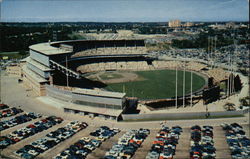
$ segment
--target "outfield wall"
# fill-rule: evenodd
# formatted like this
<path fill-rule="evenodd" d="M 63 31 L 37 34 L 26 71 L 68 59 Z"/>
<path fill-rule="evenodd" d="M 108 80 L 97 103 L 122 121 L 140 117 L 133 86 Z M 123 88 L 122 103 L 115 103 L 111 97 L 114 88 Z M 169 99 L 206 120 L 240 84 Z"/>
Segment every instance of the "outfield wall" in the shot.
<path fill-rule="evenodd" d="M 193 119 L 206 118 L 207 114 L 206 112 L 186 112 L 182 113 L 160 113 L 142 114 L 122 114 L 123 121 L 124 120 L 166 120 L 185 119 Z M 215 112 L 209 112 L 209 116 L 210 118 L 217 117 L 227 117 L 240 116 L 245 114 L 249 112 L 250 110 L 250 108 L 245 108 L 247 109 L 234 111 Z"/>

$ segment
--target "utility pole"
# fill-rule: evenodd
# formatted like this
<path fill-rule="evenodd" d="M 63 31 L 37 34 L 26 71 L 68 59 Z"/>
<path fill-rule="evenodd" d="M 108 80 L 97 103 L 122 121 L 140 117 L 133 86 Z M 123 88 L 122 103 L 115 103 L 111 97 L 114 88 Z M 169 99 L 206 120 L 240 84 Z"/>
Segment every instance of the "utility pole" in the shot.
<path fill-rule="evenodd" d="M 2 68 L 0 68 L 0 103 L 2 103 L 2 76 L 1 78 L 2 74 Z M 0 3 L 1 5 L 1 1 Z"/>
<path fill-rule="evenodd" d="M 213 40 L 214 40 L 212 36 L 211 39 L 210 38 L 211 42 L 210 46 L 211 44 L 210 53 L 210 61 L 211 59 L 210 63 L 212 70 L 213 68 L 213 60 L 212 62 L 213 56 L 213 42 L 214 44 Z"/>
<path fill-rule="evenodd" d="M 230 95 L 230 76 L 229 74 L 227 85 L 227 94 L 229 98 Z M 230 56 L 231 56 L 229 51 L 229 55 L 228 66 L 228 70 L 230 73 L 230 60 L 231 62 Z"/>
<path fill-rule="evenodd" d="M 67 83 L 67 87 L 69 87 L 69 83 L 68 74 L 68 67 L 67 54 L 66 57 L 66 77 Z"/>
<path fill-rule="evenodd" d="M 209 59 L 210 45 L 210 35 L 208 38 L 208 46 L 207 50 L 208 48 L 207 55 L 207 63 L 209 66 Z"/>

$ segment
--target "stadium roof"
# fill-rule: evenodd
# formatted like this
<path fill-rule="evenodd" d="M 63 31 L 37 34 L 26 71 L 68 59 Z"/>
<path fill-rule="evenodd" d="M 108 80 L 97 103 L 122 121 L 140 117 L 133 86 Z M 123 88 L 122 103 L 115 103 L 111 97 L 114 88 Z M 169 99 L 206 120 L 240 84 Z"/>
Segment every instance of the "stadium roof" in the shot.
<path fill-rule="evenodd" d="M 55 47 L 52 45 L 63 44 L 67 44 L 81 42 L 89 42 L 94 41 L 99 42 L 103 41 L 107 42 L 112 41 L 145 41 L 142 39 L 120 39 L 118 40 L 74 40 L 60 41 L 52 42 L 40 43 L 32 45 L 29 47 L 30 49 L 49 56 L 50 55 L 54 55 L 63 54 L 72 53 L 72 50 L 68 50 L 62 47 Z"/>
<path fill-rule="evenodd" d="M 122 98 L 127 94 L 125 93 L 113 92 L 107 91 L 97 90 L 85 89 L 77 88 L 71 92 L 74 92 L 72 93 L 82 94 L 96 96 L 110 97 L 113 98 Z"/>
<path fill-rule="evenodd" d="M 54 47 L 50 45 L 53 44 L 48 42 L 46 43 L 41 43 L 33 45 L 32 45 L 29 47 L 30 49 L 46 55 L 50 55 L 65 54 L 70 53 L 73 51 L 69 51 L 65 49 Z"/>

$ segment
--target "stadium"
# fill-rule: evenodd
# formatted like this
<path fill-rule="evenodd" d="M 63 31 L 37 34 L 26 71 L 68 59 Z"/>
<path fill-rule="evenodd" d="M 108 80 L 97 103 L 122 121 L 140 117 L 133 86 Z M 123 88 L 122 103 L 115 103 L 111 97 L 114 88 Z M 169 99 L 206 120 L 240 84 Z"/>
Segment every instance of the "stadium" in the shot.
<path fill-rule="evenodd" d="M 185 60 L 174 59 L 164 60 L 160 59 L 146 48 L 145 40 L 138 40 L 81 40 L 52 42 L 36 44 L 29 47 L 30 51 L 30 56 L 24 60 L 27 62 L 22 67 L 22 79 L 25 86 L 38 96 L 46 96 L 68 103 L 63 109 L 67 112 L 78 113 L 82 115 L 95 116 L 99 116 L 115 120 L 121 120 L 124 118 L 123 114 L 128 114 L 136 112 L 138 103 L 142 104 L 153 110 L 158 108 L 162 109 L 170 107 L 181 107 L 192 106 L 201 99 L 204 103 L 208 103 L 219 100 L 221 92 L 220 85 L 225 84 L 228 88 L 228 92 L 225 92 L 229 95 L 235 91 L 235 77 L 221 68 L 211 68 L 205 63 Z"/>

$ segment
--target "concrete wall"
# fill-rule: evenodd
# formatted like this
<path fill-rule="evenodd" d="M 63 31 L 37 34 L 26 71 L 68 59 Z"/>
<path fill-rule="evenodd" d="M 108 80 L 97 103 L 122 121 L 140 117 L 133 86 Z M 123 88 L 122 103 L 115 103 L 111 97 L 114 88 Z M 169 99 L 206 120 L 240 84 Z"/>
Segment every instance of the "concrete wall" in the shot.
<path fill-rule="evenodd" d="M 45 85 L 44 83 L 40 83 L 33 79 L 34 78 L 30 76 L 30 75 L 23 71 L 23 79 L 22 77 L 23 81 L 24 87 L 31 90 L 35 96 L 44 96 L 46 94 L 45 89 Z"/>
<path fill-rule="evenodd" d="M 122 114 L 123 121 L 124 120 L 142 120 L 159 119 L 179 119 L 196 118 L 203 118 L 206 116 L 206 112 L 198 112 L 200 113 L 194 112 L 187 112 L 183 113 L 164 113 L 140 114 Z M 250 111 L 248 110 L 250 109 L 247 109 L 243 110 L 232 111 L 216 112 L 208 112 L 210 113 L 210 117 L 225 116 L 223 117 L 230 116 L 242 115 L 244 114 Z"/>
<path fill-rule="evenodd" d="M 103 103 L 110 105 L 122 106 L 122 100 L 120 99 L 115 98 L 99 97 L 90 95 L 86 95 L 80 94 L 82 95 L 74 94 L 73 95 L 73 99 L 76 100 L 84 101 L 88 102 L 92 102 L 101 104 L 105 104 Z"/>
<path fill-rule="evenodd" d="M 49 57 L 47 56 L 32 50 L 30 50 L 30 57 L 38 62 L 39 62 L 49 67 Z"/>
<path fill-rule="evenodd" d="M 54 98 L 68 102 L 69 102 L 75 103 L 80 105 L 82 104 L 80 103 L 85 103 L 81 105 L 85 105 L 96 107 L 103 107 L 113 109 L 122 109 L 122 100 L 124 99 L 109 98 L 94 96 L 83 95 L 77 94 L 72 93 L 71 91 L 59 89 L 55 87 L 48 85 L 46 85 L 46 88 L 47 96 L 50 96 Z"/>
<path fill-rule="evenodd" d="M 72 100 L 72 93 L 70 91 L 62 90 L 59 89 L 48 85 L 46 85 L 46 95 L 66 102 L 71 102 Z"/>
<path fill-rule="evenodd" d="M 44 78 L 49 78 L 50 74 L 50 72 L 46 72 L 41 70 L 37 67 L 29 63 L 27 63 L 27 67 L 31 70 L 35 72 Z"/>
<path fill-rule="evenodd" d="M 7 66 L 6 68 L 6 72 L 11 75 L 15 75 L 16 76 L 21 77 L 21 69 L 20 65 L 15 65 L 11 66 Z"/>

